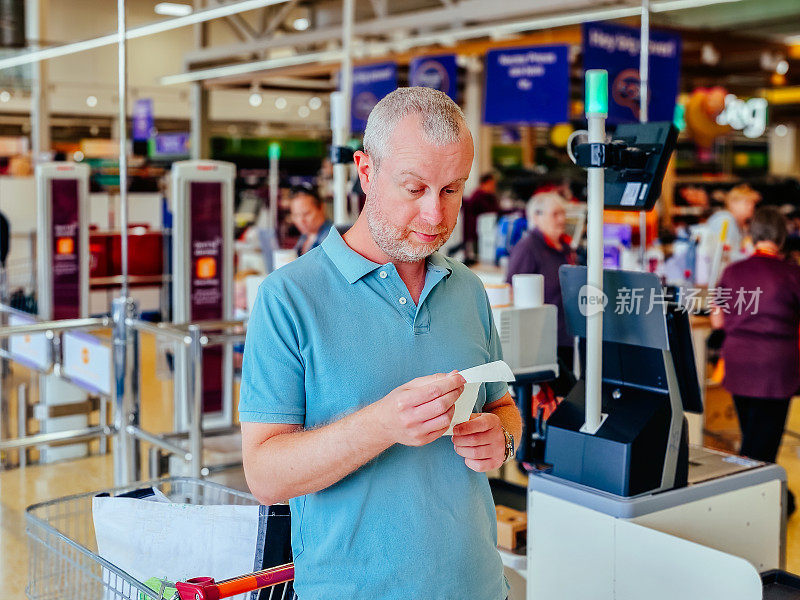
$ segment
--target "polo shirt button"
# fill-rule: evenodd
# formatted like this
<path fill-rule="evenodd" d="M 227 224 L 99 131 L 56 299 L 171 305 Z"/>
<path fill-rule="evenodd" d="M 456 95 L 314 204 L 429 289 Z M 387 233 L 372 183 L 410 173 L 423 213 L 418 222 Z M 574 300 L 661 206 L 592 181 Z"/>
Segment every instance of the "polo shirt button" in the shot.
<path fill-rule="evenodd" d="M 407 301 L 405 297 L 400 297 L 399 299 L 399 303 L 402 305 L 405 305 Z"/>
<path fill-rule="evenodd" d="M 385 271 L 381 271 L 379 274 L 380 278 L 385 279 L 387 276 L 387 272 Z"/>

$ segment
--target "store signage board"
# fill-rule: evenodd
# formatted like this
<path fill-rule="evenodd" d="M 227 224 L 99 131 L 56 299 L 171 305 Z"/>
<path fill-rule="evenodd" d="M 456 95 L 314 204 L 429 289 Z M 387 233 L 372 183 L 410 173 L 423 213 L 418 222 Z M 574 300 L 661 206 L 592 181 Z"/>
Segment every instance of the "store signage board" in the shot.
<path fill-rule="evenodd" d="M 436 89 L 446 94 L 455 101 L 457 92 L 457 62 L 454 54 L 434 56 L 426 56 L 414 58 L 409 65 L 409 85 L 427 87 Z"/>
<path fill-rule="evenodd" d="M 134 141 L 144 141 L 150 138 L 154 128 L 153 100 L 150 98 L 140 98 L 135 101 L 132 112 L 132 137 Z"/>
<path fill-rule="evenodd" d="M 80 224 L 79 179 L 64 179 L 54 178 L 50 180 L 51 192 L 52 223 L 51 238 L 52 291 L 53 305 L 52 319 L 77 318 L 81 316 L 81 268 L 80 259 L 81 253 Z"/>
<path fill-rule="evenodd" d="M 190 133 L 167 133 L 156 135 L 154 139 L 154 148 L 153 157 L 178 157 L 189 156 Z"/>
<path fill-rule="evenodd" d="M 48 371 L 52 365 L 51 354 L 51 345 L 44 333 L 17 335 L 9 337 L 9 351 L 15 361 L 35 370 Z M 16 314 L 12 314 L 9 318 L 9 326 L 16 326 L 30 325 L 36 322 L 34 318 Z"/>
<path fill-rule="evenodd" d="M 112 388 L 112 362 L 111 349 L 97 338 L 87 334 L 75 332 L 67 332 L 62 335 L 62 353 L 63 359 L 62 372 L 79 386 L 89 391 L 110 395 Z"/>
<path fill-rule="evenodd" d="M 568 121 L 569 93 L 569 48 L 565 45 L 551 46 L 533 46 L 490 50 L 486 56 L 486 70 L 484 114 L 484 122 L 488 124 L 555 124 Z"/>
<path fill-rule="evenodd" d="M 725 107 L 716 119 L 716 123 L 723 126 L 727 125 L 736 130 L 741 130 L 744 135 L 749 138 L 757 138 L 762 136 L 766 130 L 768 101 L 764 98 L 751 98 L 745 101 L 729 93 L 725 98 Z"/>
<path fill-rule="evenodd" d="M 191 229 L 189 247 L 191 261 L 190 284 L 190 318 L 192 322 L 224 319 L 224 290 L 223 281 L 231 275 L 224 273 L 223 248 L 223 212 L 222 183 L 210 181 L 194 181 L 190 183 L 191 213 Z M 222 410 L 223 362 L 223 349 L 220 345 L 203 349 L 203 404 L 205 412 L 216 412 Z"/>
<path fill-rule="evenodd" d="M 366 127 L 367 118 L 374 107 L 382 98 L 397 88 L 397 63 L 390 62 L 357 67 L 353 67 L 351 115 L 352 113 L 351 128 L 353 132 L 363 132 Z"/>
<path fill-rule="evenodd" d="M 640 79 L 639 75 L 640 53 L 640 29 L 602 23 L 588 23 L 583 25 L 583 52 L 584 70 L 603 69 L 608 70 L 609 94 L 608 123 L 638 122 L 640 118 Z M 681 59 L 681 40 L 680 36 L 651 29 L 650 38 L 648 121 L 672 121 L 675 113 L 675 102 L 677 98 Z"/>

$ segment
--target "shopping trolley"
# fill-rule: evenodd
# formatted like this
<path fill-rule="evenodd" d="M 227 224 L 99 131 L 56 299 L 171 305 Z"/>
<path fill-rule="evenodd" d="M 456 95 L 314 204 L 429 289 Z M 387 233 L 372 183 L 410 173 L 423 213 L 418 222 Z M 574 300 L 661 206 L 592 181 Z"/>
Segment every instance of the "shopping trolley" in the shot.
<path fill-rule="evenodd" d="M 92 499 L 100 493 L 118 495 L 146 487 L 158 488 L 174 503 L 209 505 L 229 504 L 246 505 L 260 504 L 253 496 L 204 480 L 177 477 L 133 484 L 129 486 L 70 496 L 30 506 L 25 512 L 29 554 L 29 577 L 26 592 L 28 600 L 175 600 L 187 598 L 194 600 L 212 600 L 237 596 L 247 600 L 253 590 L 267 588 L 258 594 L 259 600 L 291 600 L 294 596 L 291 584 L 295 572 L 291 564 L 216 583 L 211 578 L 197 578 L 178 584 L 164 582 L 159 586 L 149 586 L 98 555 L 92 512 Z M 177 586 L 185 591 L 172 594 L 172 590 Z"/>

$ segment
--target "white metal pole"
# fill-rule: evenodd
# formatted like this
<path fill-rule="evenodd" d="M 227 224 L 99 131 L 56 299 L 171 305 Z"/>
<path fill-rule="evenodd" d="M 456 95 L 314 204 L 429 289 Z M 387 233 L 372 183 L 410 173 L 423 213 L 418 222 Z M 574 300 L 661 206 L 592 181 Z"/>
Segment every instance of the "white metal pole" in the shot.
<path fill-rule="evenodd" d="M 272 232 L 277 232 L 278 226 L 278 212 L 279 190 L 279 159 L 276 153 L 271 152 L 269 158 L 268 180 L 269 190 L 269 196 L 268 229 Z"/>
<path fill-rule="evenodd" d="M 650 4 L 649 0 L 642 0 L 641 18 L 640 43 L 640 123 L 648 123 L 649 93 L 649 49 L 650 29 L 649 24 L 650 8 Z M 640 249 L 641 267 L 643 271 L 648 271 L 648 266 L 646 262 L 647 238 L 647 215 L 645 211 L 640 211 Z"/>
<path fill-rule="evenodd" d="M 128 298 L 128 197 L 127 190 L 128 186 L 127 133 L 127 59 L 126 52 L 127 48 L 126 29 L 126 5 L 125 0 L 117 0 L 118 20 L 118 94 L 119 98 L 118 107 L 119 135 L 119 182 L 120 204 L 121 250 L 121 297 Z"/>
<path fill-rule="evenodd" d="M 352 40 L 354 16 L 354 0 L 343 0 L 342 43 L 342 55 L 340 77 L 340 95 L 337 102 L 331 102 L 332 117 L 333 127 L 333 146 L 346 146 L 351 133 L 352 67 Z M 334 186 L 334 224 L 339 225 L 349 223 L 347 196 L 347 185 L 349 164 L 333 164 Z"/>
<path fill-rule="evenodd" d="M 602 406 L 602 365 L 603 307 L 604 303 L 603 286 L 603 221 L 604 199 L 604 171 L 602 167 L 588 168 L 587 178 L 588 182 L 587 268 L 586 311 L 587 325 L 585 395 L 586 419 L 581 431 L 591 434 L 596 433 L 603 423 Z M 586 72 L 587 99 L 586 106 L 588 125 L 588 143 L 605 143 L 605 121 L 607 114 L 607 71 L 591 70 Z"/>

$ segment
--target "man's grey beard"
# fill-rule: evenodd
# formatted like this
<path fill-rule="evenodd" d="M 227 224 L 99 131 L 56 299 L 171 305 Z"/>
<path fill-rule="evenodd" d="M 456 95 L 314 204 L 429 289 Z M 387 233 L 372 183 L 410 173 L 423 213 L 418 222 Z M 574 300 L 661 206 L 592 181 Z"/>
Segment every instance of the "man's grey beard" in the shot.
<path fill-rule="evenodd" d="M 401 262 L 413 263 L 425 259 L 441 247 L 447 240 L 450 235 L 443 235 L 430 244 L 415 244 L 408 237 L 408 231 L 394 225 L 388 221 L 378 205 L 377 199 L 368 197 L 364 209 L 366 214 L 368 227 L 375 242 L 384 253 L 392 259 Z"/>

